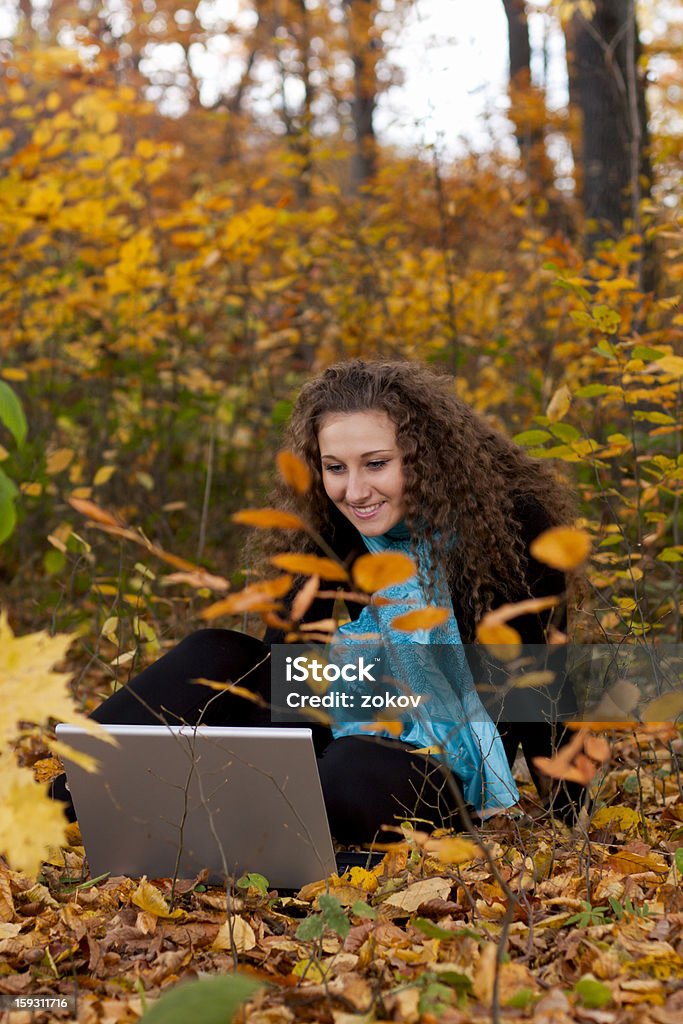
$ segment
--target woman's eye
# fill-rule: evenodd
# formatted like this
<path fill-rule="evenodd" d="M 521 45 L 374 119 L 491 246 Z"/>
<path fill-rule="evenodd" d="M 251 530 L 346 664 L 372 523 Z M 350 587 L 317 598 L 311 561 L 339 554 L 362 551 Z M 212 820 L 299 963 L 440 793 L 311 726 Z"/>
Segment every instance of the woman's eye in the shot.
<path fill-rule="evenodd" d="M 387 460 L 374 460 L 368 463 L 368 466 L 374 469 L 381 469 L 387 464 Z"/>
<path fill-rule="evenodd" d="M 336 464 L 329 464 L 323 468 L 327 471 L 335 473 L 343 469 L 342 465 Z"/>

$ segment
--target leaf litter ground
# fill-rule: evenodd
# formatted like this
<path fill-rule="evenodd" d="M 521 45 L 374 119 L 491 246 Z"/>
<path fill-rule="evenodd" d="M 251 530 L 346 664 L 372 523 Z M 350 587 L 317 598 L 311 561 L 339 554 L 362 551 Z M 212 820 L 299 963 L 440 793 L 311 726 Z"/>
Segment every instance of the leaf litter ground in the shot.
<path fill-rule="evenodd" d="M 683 802 L 678 761 L 681 742 L 672 731 L 649 729 L 621 734 L 599 783 L 597 809 L 574 833 L 553 819 L 535 817 L 530 788 L 522 787 L 529 817 L 491 819 L 480 831 L 491 861 L 464 837 L 429 842 L 419 833 L 396 846 L 373 871 L 360 868 L 305 887 L 296 896 L 281 896 L 254 874 L 229 891 L 206 885 L 203 877 L 174 883 L 169 879 L 89 878 L 77 826 L 67 832 L 70 845 L 53 851 L 37 882 L 0 864 L 0 993 L 14 995 L 78 993 L 77 1019 L 84 1024 L 129 1024 L 179 981 L 239 970 L 265 985 L 237 1014 L 251 1024 L 352 1024 L 383 1020 L 425 1024 L 504 1019 L 549 1024 L 583 1021 L 594 1024 L 678 1024 L 683 1018 Z M 11 1022 L 75 1019 L 67 1011 L 12 1012 Z"/>

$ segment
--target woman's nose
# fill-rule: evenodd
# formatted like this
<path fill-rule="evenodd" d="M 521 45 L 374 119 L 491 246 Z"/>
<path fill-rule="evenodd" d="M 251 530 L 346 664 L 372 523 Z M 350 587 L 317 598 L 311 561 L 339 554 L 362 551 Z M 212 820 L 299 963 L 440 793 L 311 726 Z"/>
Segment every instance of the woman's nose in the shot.
<path fill-rule="evenodd" d="M 371 490 L 368 479 L 362 471 L 359 472 L 349 471 L 349 473 L 345 497 L 348 502 L 353 503 L 359 502 L 369 497 Z"/>

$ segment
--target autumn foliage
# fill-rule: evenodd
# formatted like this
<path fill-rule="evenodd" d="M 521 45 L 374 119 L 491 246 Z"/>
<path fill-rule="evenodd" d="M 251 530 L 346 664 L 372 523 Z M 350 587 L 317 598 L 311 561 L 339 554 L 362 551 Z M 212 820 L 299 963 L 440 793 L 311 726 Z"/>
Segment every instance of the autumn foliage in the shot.
<path fill-rule="evenodd" d="M 296 115 L 269 136 L 243 116 L 191 102 L 181 117 L 166 117 L 151 103 L 140 75 L 122 73 L 116 52 L 102 44 L 92 56 L 56 45 L 15 50 L 4 59 L 0 111 L 0 601 L 0 647 L 4 700 L 0 831 L 14 867 L 36 873 L 47 844 L 58 847 L 64 831 L 60 813 L 37 794 L 28 766 L 49 757 L 47 719 L 87 711 L 189 629 L 209 623 L 259 631 L 265 619 L 295 630 L 324 579 L 366 597 L 414 572 L 403 555 L 364 556 L 349 573 L 329 553 L 277 556 L 274 579 L 256 579 L 241 555 L 247 530 L 307 530 L 304 519 L 262 505 L 274 469 L 301 495 L 309 485 L 306 467 L 279 447 L 279 434 L 302 380 L 334 359 L 363 354 L 409 357 L 447 368 L 457 393 L 576 485 L 582 505 L 577 529 L 551 531 L 537 541 L 536 558 L 562 569 L 582 568 L 572 586 L 569 638 L 581 643 L 680 645 L 683 640 L 682 567 L 683 231 L 669 201 L 678 189 L 676 107 L 666 108 L 653 139 L 656 186 L 636 225 L 586 255 L 577 205 L 565 195 L 561 227 L 515 160 L 496 150 L 452 162 L 378 149 L 374 178 L 352 189 L 343 125 L 328 139 Z M 44 945 L 63 970 L 89 968 L 104 987 L 115 972 L 137 972 L 140 993 L 174 981 L 195 955 L 202 970 L 227 969 L 235 957 L 278 986 L 250 1020 L 307 1020 L 287 988 L 310 983 L 312 1004 L 339 997 L 325 1020 L 365 1014 L 381 988 L 383 1019 L 460 1021 L 458 1007 L 504 1005 L 564 1024 L 578 1005 L 585 1019 L 609 1024 L 641 1002 L 660 1007 L 659 1024 L 676 1020 L 674 984 L 681 976 L 680 933 L 683 816 L 678 729 L 671 725 L 683 708 L 673 701 L 650 707 L 649 723 L 613 734 L 621 762 L 610 764 L 606 740 L 579 728 L 563 764 L 544 765 L 550 775 L 593 782 L 600 802 L 580 853 L 554 825 L 548 835 L 509 823 L 488 833 L 489 860 L 467 839 L 428 840 L 411 834 L 380 870 L 330 882 L 338 907 L 320 901 L 323 889 L 301 893 L 297 910 L 315 922 L 302 936 L 284 904 L 247 885 L 228 909 L 197 883 L 172 909 L 170 887 L 108 880 L 72 901 L 60 878 L 79 876 L 84 856 L 77 843 L 51 856 L 38 889 L 24 876 L 0 867 L 0 940 L 10 975 L 17 978 Z M 477 640 L 514 654 L 516 610 L 506 606 L 482 621 Z M 643 238 L 658 256 L 657 290 L 642 289 Z M 438 623 L 441 609 L 395 623 L 407 631 Z M 298 576 L 308 578 L 286 620 L 282 600 Z M 146 18 L 129 41 L 139 56 L 152 30 Z M 496 962 L 501 934 L 524 960 Z M 349 103 L 349 82 L 338 86 L 328 71 L 335 102 Z M 334 34 L 322 64 L 330 70 L 340 40 Z M 22 810 L 36 800 L 30 828 L 21 830 Z M 132 1020 L 144 1005 L 129 991 Z"/>

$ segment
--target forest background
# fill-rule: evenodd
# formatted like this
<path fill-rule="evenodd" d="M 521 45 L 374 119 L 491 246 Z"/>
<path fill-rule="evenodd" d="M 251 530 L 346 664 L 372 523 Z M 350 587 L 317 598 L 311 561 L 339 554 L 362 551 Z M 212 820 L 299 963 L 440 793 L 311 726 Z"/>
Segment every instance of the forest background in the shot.
<path fill-rule="evenodd" d="M 508 135 L 446 159 L 437 145 L 418 151 L 379 143 L 375 124 L 378 98 L 398 80 L 390 46 L 411 12 L 411 0 L 247 0 L 228 17 L 217 4 L 146 0 L 126 4 L 19 1 L 13 34 L 0 43 L 0 240 L 0 603 L 7 612 L 0 659 L 9 711 L 3 729 L 4 850 L 14 867 L 36 871 L 46 835 L 57 845 L 64 832 L 27 770 L 55 743 L 29 724 L 65 714 L 64 675 L 49 670 L 65 656 L 76 706 L 86 712 L 181 636 L 213 619 L 207 608 L 214 599 L 253 581 L 241 557 L 245 534 L 230 515 L 264 503 L 281 431 L 302 380 L 335 359 L 362 354 L 420 358 L 452 373 L 457 392 L 539 457 L 552 459 L 577 487 L 592 552 L 571 611 L 570 639 L 585 643 L 678 646 L 683 638 L 681 503 L 682 312 L 683 240 L 679 207 L 683 97 L 681 12 L 666 0 L 559 0 L 537 5 L 501 0 L 509 26 Z M 671 724 L 615 731 L 614 759 L 602 769 L 599 828 L 634 857 L 609 892 L 620 908 L 640 898 L 678 913 L 683 823 L 678 730 Z M 664 1024 L 683 965 L 675 936 L 665 935 L 667 967 L 630 973 L 631 990 L 619 986 L 623 952 L 600 975 L 606 995 L 572 993 L 565 1006 L 616 1014 L 644 1001 Z M 528 24 L 531 11 L 565 35 L 570 102 L 556 110 L 533 66 Z M 436 1003 L 416 981 L 418 1015 L 473 999 L 500 1012 L 500 961 L 494 989 L 443 982 Z M 491 887 L 483 903 L 519 908 L 521 868 L 506 845 L 504 876 L 477 880 Z M 20 957 L 42 946 L 48 903 L 36 913 L 32 939 L 5 949 L 13 978 L 37 979 Z M 232 72 L 206 98 L 195 57 L 199 51 L 222 53 Z M 593 927 L 590 867 L 576 867 L 575 903 Z M 258 632 L 261 624 L 237 599 L 218 624 Z M 172 43 L 179 61 L 171 72 L 154 62 L 154 47 Z M 676 693 L 650 717 L 673 722 L 683 709 Z M 590 958 L 573 951 L 568 978 L 579 985 Z M 537 1012 L 541 989 L 531 970 L 524 1012 Z M 134 1019 L 134 989 L 109 996 Z M 8 875 L 14 906 L 29 889 Z M 409 1020 L 408 1005 L 393 1000 L 385 1011 Z M 453 0 L 453 34 L 467 13 Z M 435 953 L 418 974 L 432 981 Z M 547 863 L 535 880 L 554 885 Z M 84 933 L 66 956 L 75 964 Z M 29 934 L 24 923 L 1 942 Z M 489 969 L 480 943 L 476 969 Z"/>

